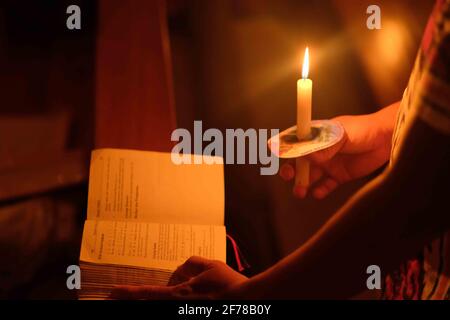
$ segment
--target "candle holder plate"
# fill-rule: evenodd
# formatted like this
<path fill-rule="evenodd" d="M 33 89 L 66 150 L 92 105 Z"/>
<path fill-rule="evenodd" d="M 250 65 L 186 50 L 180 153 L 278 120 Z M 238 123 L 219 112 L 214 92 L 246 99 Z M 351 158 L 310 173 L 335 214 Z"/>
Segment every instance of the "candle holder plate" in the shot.
<path fill-rule="evenodd" d="M 326 149 L 336 144 L 344 138 L 344 128 L 339 122 L 330 120 L 315 120 L 311 122 L 311 132 L 310 136 L 303 140 L 299 141 L 296 135 L 296 125 L 285 130 L 268 140 L 268 145 L 272 152 L 280 158 L 298 158 L 322 150 Z"/>

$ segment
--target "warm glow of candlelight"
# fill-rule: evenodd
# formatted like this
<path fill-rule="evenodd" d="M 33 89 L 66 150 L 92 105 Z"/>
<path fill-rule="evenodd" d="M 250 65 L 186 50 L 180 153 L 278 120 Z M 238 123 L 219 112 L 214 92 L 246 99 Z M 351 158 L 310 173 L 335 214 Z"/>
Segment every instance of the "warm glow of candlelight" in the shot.
<path fill-rule="evenodd" d="M 307 79 L 308 78 L 309 70 L 309 51 L 308 47 L 306 47 L 303 61 L 302 72 L 302 77 L 303 79 Z"/>
<path fill-rule="evenodd" d="M 311 130 L 311 117 L 312 95 L 312 80 L 308 79 L 309 67 L 309 50 L 307 46 L 305 52 L 302 70 L 302 79 L 297 80 L 297 126 L 296 131 L 297 139 L 301 141 L 309 137 Z M 295 185 L 305 187 L 309 185 L 309 177 L 310 173 L 308 160 L 303 158 L 296 158 L 296 170 Z"/>

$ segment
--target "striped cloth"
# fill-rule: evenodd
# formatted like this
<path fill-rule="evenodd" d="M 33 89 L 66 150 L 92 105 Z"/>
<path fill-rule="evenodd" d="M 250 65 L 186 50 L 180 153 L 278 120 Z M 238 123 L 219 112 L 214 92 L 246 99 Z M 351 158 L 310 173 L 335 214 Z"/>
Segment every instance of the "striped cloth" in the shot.
<path fill-rule="evenodd" d="M 413 118 L 418 117 L 430 126 L 441 133 L 450 136 L 450 0 L 438 0 L 429 19 L 408 85 L 403 97 L 398 115 L 396 127 L 393 137 L 393 143 L 391 157 L 391 164 L 395 162 L 398 151 L 407 128 Z M 397 270 L 386 277 L 383 298 L 388 299 L 449 299 L 450 291 L 449 282 L 450 266 L 450 233 L 446 233 L 426 247 L 418 258 L 403 263 Z"/>

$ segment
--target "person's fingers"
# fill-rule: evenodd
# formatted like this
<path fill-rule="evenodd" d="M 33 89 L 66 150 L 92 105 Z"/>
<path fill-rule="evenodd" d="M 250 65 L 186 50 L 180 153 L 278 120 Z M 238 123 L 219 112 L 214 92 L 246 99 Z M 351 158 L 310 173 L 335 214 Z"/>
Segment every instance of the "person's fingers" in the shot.
<path fill-rule="evenodd" d="M 347 139 L 346 133 L 345 135 L 344 133 L 344 137 L 336 144 L 328 148 L 310 154 L 306 156 L 307 159 L 316 164 L 323 164 L 329 161 L 338 153 L 342 150 L 346 143 Z"/>
<path fill-rule="evenodd" d="M 310 186 L 314 184 L 322 178 L 324 174 L 323 170 L 319 167 L 314 165 L 311 165 L 310 168 Z"/>
<path fill-rule="evenodd" d="M 160 300 L 166 300 L 175 298 L 174 292 L 176 287 L 166 286 L 149 286 L 118 286 L 114 287 L 111 293 L 110 298 L 114 299 L 129 300 L 151 299 Z"/>
<path fill-rule="evenodd" d="M 313 196 L 318 199 L 322 199 L 324 198 L 330 193 L 336 189 L 338 185 L 337 181 L 331 178 L 325 178 L 324 180 L 320 182 L 318 186 L 314 188 L 313 192 Z"/>
<path fill-rule="evenodd" d="M 208 297 L 193 292 L 192 288 L 189 283 L 180 285 L 174 286 L 152 286 L 148 285 L 140 286 L 118 286 L 114 287 L 110 295 L 110 299 L 125 300 L 183 300 L 204 299 Z"/>
<path fill-rule="evenodd" d="M 176 269 L 169 281 L 169 285 L 176 285 L 189 280 L 191 278 L 210 268 L 212 261 L 198 256 L 192 256 L 184 263 Z"/>
<path fill-rule="evenodd" d="M 294 178 L 295 174 L 295 170 L 292 161 L 290 161 L 285 163 L 281 166 L 279 174 L 282 178 L 283 180 L 288 181 Z"/>
<path fill-rule="evenodd" d="M 181 271 L 183 271 L 186 275 L 190 276 L 194 276 L 210 268 L 211 268 L 211 264 L 215 261 L 198 256 L 192 256 L 186 260 L 186 262 L 179 267 Z"/>
<path fill-rule="evenodd" d="M 340 149 L 341 145 L 339 143 L 329 148 L 319 151 L 313 153 L 306 156 L 312 163 L 321 164 L 325 163 L 333 158 Z"/>
<path fill-rule="evenodd" d="M 295 197 L 302 199 L 306 197 L 308 188 L 300 185 L 295 185 L 293 188 L 293 193 Z"/>
<path fill-rule="evenodd" d="M 178 271 L 178 268 L 171 276 L 168 283 L 169 286 L 174 286 L 185 282 L 190 280 L 191 278 L 190 276 L 186 276 L 183 272 Z"/>
<path fill-rule="evenodd" d="M 320 167 L 316 166 L 311 166 L 310 169 L 310 177 L 309 186 L 304 187 L 306 186 L 297 185 L 293 187 L 293 192 L 294 196 L 301 199 L 305 198 L 309 190 L 313 184 L 314 184 L 322 178 L 324 173 L 322 169 Z"/>

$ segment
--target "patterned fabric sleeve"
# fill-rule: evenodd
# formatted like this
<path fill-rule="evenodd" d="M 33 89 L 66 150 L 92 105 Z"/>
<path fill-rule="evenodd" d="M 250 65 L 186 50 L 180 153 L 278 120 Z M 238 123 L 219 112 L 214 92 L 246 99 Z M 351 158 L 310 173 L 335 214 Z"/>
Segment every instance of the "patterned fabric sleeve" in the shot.
<path fill-rule="evenodd" d="M 397 118 L 397 122 L 392 142 L 391 165 L 395 164 L 402 143 L 407 133 L 407 129 L 417 118 L 423 121 L 436 130 L 450 136 L 450 0 L 437 0 L 433 11 L 428 22 L 407 88 L 403 96 Z M 383 288 L 383 299 L 450 299 L 450 231 L 445 236 L 437 239 L 427 246 L 419 257 L 406 261 L 398 268 L 386 276 Z"/>
<path fill-rule="evenodd" d="M 419 88 L 418 107 L 417 109 L 419 117 L 429 125 L 439 131 L 450 136 L 450 0 L 440 2 L 439 11 L 436 15 L 434 23 L 430 23 L 428 27 L 433 29 L 426 33 L 431 37 L 422 41 L 423 61 L 423 70 L 421 82 Z"/>

